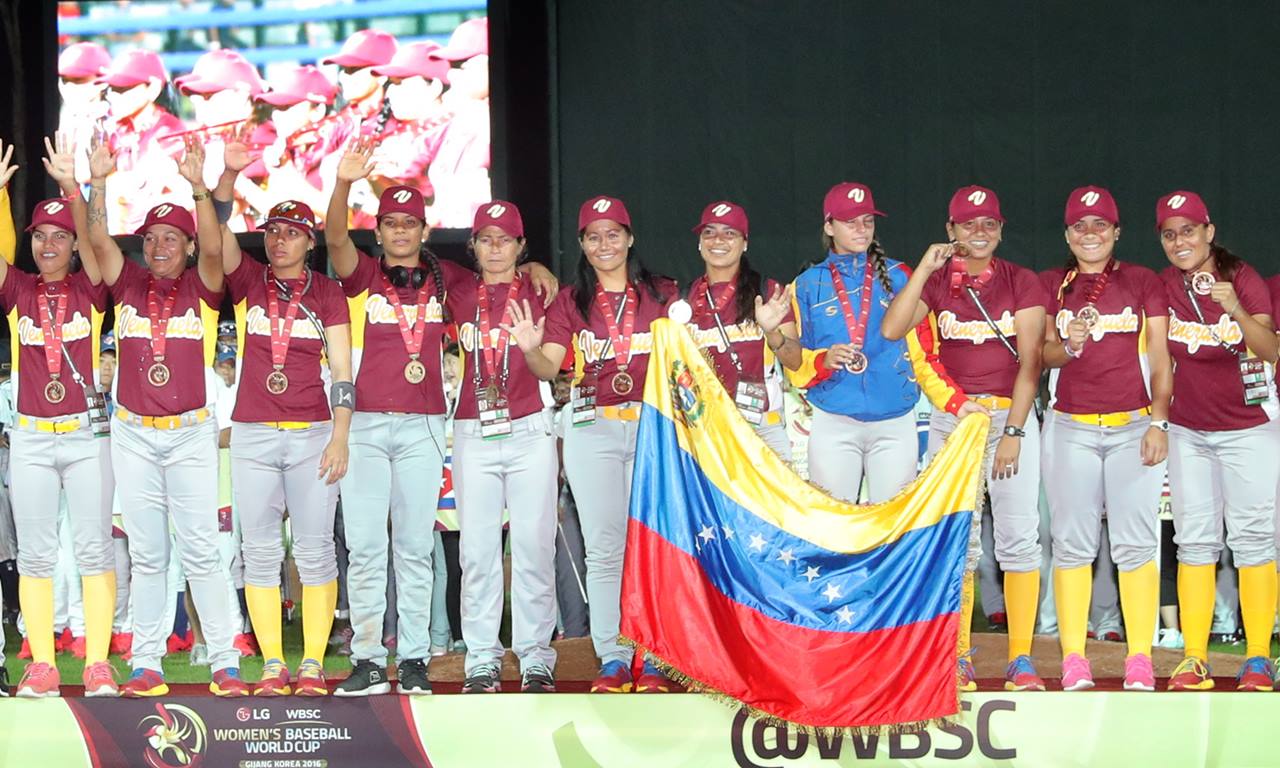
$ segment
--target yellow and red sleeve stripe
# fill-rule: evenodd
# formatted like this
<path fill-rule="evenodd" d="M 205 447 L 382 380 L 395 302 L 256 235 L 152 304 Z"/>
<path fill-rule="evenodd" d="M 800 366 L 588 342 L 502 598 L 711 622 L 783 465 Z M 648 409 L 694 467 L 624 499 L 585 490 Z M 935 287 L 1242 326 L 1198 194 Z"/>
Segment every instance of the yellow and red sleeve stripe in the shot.
<path fill-rule="evenodd" d="M 948 375 L 940 360 L 938 335 L 935 316 L 931 311 L 922 322 L 906 336 L 910 361 L 919 386 L 934 407 L 954 415 L 968 398 L 953 378 Z"/>
<path fill-rule="evenodd" d="M 783 366 L 784 372 L 793 386 L 810 389 L 833 375 L 834 371 L 825 366 L 826 348 L 814 349 L 805 348 L 802 342 L 802 361 L 799 369 L 793 371 Z M 803 340 L 803 315 L 800 310 L 796 297 L 795 282 L 790 285 L 791 293 L 792 310 L 800 337 Z"/>

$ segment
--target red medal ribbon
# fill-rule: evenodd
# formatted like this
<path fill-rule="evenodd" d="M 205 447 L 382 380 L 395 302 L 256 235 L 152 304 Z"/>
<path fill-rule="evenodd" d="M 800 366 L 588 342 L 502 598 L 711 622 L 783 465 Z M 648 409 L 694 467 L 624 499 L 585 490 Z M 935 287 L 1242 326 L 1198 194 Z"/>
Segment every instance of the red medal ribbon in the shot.
<path fill-rule="evenodd" d="M 620 329 L 614 315 L 614 311 L 602 286 L 598 282 L 595 299 L 597 306 L 604 317 L 614 355 L 615 364 L 618 370 L 624 372 L 629 364 L 631 344 L 635 323 L 638 298 L 634 287 L 628 282 L 623 300 L 625 307 Z"/>
<path fill-rule="evenodd" d="M 951 258 L 951 289 L 953 297 L 959 297 L 967 284 L 979 293 L 994 277 L 994 256 L 984 270 L 978 276 L 972 276 L 968 274 L 966 258 L 955 257 Z"/>
<path fill-rule="evenodd" d="M 1119 268 L 1113 258 L 1107 264 L 1101 272 L 1085 291 L 1084 304 L 1095 304 L 1108 284 L 1110 273 Z M 1061 301 L 1067 287 L 1079 277 L 1078 269 L 1073 268 L 1067 272 L 1059 289 L 1058 300 Z"/>
<path fill-rule="evenodd" d="M 268 298 L 268 313 L 270 325 L 271 345 L 271 352 L 273 367 L 278 370 L 284 367 L 294 322 L 301 300 L 303 292 L 301 282 L 291 292 L 289 303 L 286 310 L 283 329 L 280 323 L 280 314 L 278 300 L 278 292 L 275 276 L 268 276 L 266 287 Z"/>
<path fill-rule="evenodd" d="M 488 301 L 486 284 L 481 280 L 477 285 L 477 323 L 479 330 L 477 345 L 482 351 L 486 376 L 486 380 L 492 383 L 497 380 L 497 356 L 500 348 L 505 362 L 507 348 L 510 343 L 510 334 L 506 328 L 501 329 L 495 346 L 491 347 L 487 345 L 492 329 L 490 318 L 490 306 Z M 510 302 L 518 296 L 522 277 L 518 271 L 508 287 L 506 296 L 502 302 L 504 323 L 509 325 L 511 320 L 510 309 Z"/>
<path fill-rule="evenodd" d="M 424 339 L 425 331 L 426 310 L 431 283 L 429 278 L 419 289 L 416 301 L 417 312 L 412 330 L 409 325 L 408 320 L 397 291 L 384 274 L 383 276 L 384 294 L 394 311 L 406 350 L 410 358 L 416 359 L 420 354 Z"/>
<path fill-rule="evenodd" d="M 64 287 L 59 287 L 56 309 L 52 318 L 49 309 L 49 303 L 44 289 L 40 290 L 36 296 L 48 370 L 52 379 L 56 379 L 60 376 L 62 364 L 62 331 L 67 309 L 68 297 Z"/>
<path fill-rule="evenodd" d="M 153 357 L 157 362 L 164 361 L 167 342 L 167 326 L 175 306 L 181 275 L 175 280 L 166 298 L 162 310 L 159 306 L 155 277 L 150 275 L 147 300 L 150 325 L 150 343 Z"/>
<path fill-rule="evenodd" d="M 855 320 L 844 282 L 834 261 L 829 263 L 832 282 L 837 298 L 841 306 L 851 343 L 856 349 L 861 349 L 864 345 L 871 304 L 874 274 L 869 259 L 864 268 L 865 273 L 864 277 L 859 314 Z"/>
<path fill-rule="evenodd" d="M 692 300 L 692 308 L 695 316 L 704 314 L 720 316 L 724 310 L 733 302 L 736 294 L 737 285 L 735 281 L 728 282 L 720 299 L 714 302 L 714 310 L 711 304 L 711 287 L 706 277 L 698 277 L 691 287 L 690 293 Z"/>

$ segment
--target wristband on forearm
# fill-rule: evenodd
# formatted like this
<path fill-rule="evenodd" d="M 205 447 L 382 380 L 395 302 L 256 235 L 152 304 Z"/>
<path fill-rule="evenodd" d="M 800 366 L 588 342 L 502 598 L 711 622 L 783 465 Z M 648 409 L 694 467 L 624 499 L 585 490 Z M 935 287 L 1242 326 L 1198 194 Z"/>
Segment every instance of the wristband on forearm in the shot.
<path fill-rule="evenodd" d="M 330 392 L 330 404 L 332 408 L 344 407 L 354 411 L 356 399 L 354 383 L 347 381 L 337 381 L 332 384 Z"/>
<path fill-rule="evenodd" d="M 234 201 L 223 201 L 213 197 L 213 204 L 219 224 L 226 224 L 230 219 L 232 215 L 234 205 Z"/>

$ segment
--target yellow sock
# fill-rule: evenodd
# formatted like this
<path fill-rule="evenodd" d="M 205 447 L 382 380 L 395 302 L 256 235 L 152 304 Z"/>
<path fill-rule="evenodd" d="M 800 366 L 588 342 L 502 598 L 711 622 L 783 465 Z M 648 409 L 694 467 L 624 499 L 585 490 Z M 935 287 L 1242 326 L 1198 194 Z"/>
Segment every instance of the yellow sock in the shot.
<path fill-rule="evenodd" d="M 1089 608 L 1091 599 L 1092 581 L 1092 564 L 1067 569 L 1055 568 L 1053 573 L 1054 585 L 1054 593 L 1062 654 L 1064 658 L 1070 654 L 1085 655 Z"/>
<path fill-rule="evenodd" d="M 1202 565 L 1178 564 L 1178 578 L 1179 619 L 1185 642 L 1185 656 L 1207 661 L 1208 636 L 1211 628 L 1215 594 L 1216 566 L 1212 564 Z"/>
<path fill-rule="evenodd" d="M 1270 657 L 1271 637 L 1276 617 L 1277 585 L 1274 560 L 1264 564 L 1238 568 L 1240 604 L 1247 644 L 1246 657 Z"/>
<path fill-rule="evenodd" d="M 1159 568 L 1153 560 L 1131 571 L 1121 571 L 1118 578 L 1120 599 L 1126 634 L 1129 655 L 1142 654 L 1150 656 L 1158 613 L 1159 593 Z"/>
<path fill-rule="evenodd" d="M 264 660 L 279 659 L 283 662 L 281 600 L 279 587 L 261 587 L 245 584 L 245 597 L 256 639 Z"/>
<path fill-rule="evenodd" d="M 1021 655 L 1030 655 L 1039 598 L 1039 568 L 1025 573 L 1005 572 L 1004 577 L 1004 586 L 1006 610 L 1008 617 L 1009 646 L 1008 657 L 1010 661 Z"/>
<path fill-rule="evenodd" d="M 85 665 L 107 660 L 116 601 L 116 574 L 113 570 L 91 576 L 82 576 L 83 611 L 84 615 L 86 648 Z"/>
<path fill-rule="evenodd" d="M 959 618 L 958 639 L 957 646 L 958 656 L 963 656 L 971 650 L 971 632 L 972 620 L 975 598 L 975 574 L 971 572 L 966 572 L 963 577 Z"/>
<path fill-rule="evenodd" d="M 53 597 L 53 578 L 38 578 L 22 575 L 19 584 L 19 604 L 24 621 L 33 661 L 39 663 L 55 664 L 53 625 L 54 602 Z"/>
<path fill-rule="evenodd" d="M 336 579 L 324 584 L 312 586 L 303 585 L 302 608 L 304 647 L 304 658 L 311 659 L 323 662 L 336 607 L 338 592 L 338 585 Z"/>

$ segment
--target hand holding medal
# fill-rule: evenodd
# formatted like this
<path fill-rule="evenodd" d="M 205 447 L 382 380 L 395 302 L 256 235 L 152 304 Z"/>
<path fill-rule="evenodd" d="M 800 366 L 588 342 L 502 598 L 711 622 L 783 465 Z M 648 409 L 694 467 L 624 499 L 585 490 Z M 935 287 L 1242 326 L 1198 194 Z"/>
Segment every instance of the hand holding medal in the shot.
<path fill-rule="evenodd" d="M 855 320 L 850 301 L 838 268 L 834 262 L 829 264 L 833 288 L 840 305 L 850 337 L 850 347 L 844 367 L 851 374 L 862 374 L 867 368 L 870 362 L 863 350 L 869 317 L 873 290 L 874 272 L 869 260 L 864 266 L 864 278 L 862 287 L 859 314 Z"/>

